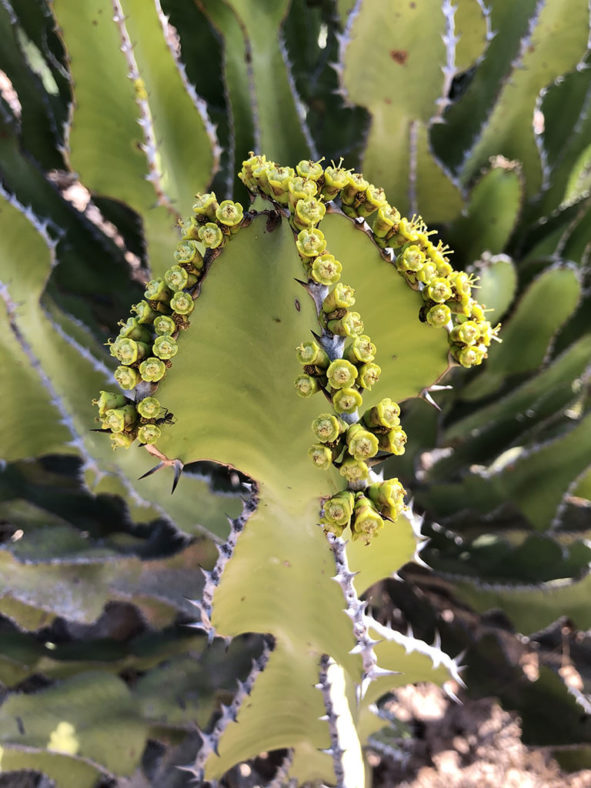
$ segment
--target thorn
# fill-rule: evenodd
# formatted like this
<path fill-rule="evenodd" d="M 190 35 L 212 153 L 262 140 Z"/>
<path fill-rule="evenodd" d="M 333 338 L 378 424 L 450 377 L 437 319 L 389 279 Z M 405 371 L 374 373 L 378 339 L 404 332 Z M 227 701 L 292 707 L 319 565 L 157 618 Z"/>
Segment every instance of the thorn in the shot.
<path fill-rule="evenodd" d="M 324 714 L 324 715 L 318 717 L 318 720 L 321 721 L 328 721 L 330 720 L 330 716 L 328 714 Z"/>
<path fill-rule="evenodd" d="M 162 461 L 155 466 L 146 472 L 137 479 L 140 480 L 145 478 L 153 474 L 159 470 L 163 467 L 165 463 Z"/>
<path fill-rule="evenodd" d="M 174 477 L 172 486 L 171 495 L 173 494 L 177 486 L 181 476 L 183 468 L 184 467 L 182 461 L 176 459 L 173 464 L 174 464 Z"/>
<path fill-rule="evenodd" d="M 441 646 L 441 639 L 440 634 L 438 630 L 435 630 L 434 642 L 433 643 L 433 648 L 440 650 Z"/>

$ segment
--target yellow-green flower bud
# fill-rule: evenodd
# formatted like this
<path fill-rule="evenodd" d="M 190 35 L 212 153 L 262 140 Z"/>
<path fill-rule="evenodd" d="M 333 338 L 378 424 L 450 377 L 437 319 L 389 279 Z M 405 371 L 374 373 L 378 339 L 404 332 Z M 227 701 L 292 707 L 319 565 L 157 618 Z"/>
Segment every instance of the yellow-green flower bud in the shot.
<path fill-rule="evenodd" d="M 342 433 L 346 426 L 340 419 L 329 413 L 322 413 L 312 423 L 311 427 L 316 439 L 323 443 L 334 443 Z"/>
<path fill-rule="evenodd" d="M 176 263 L 183 266 L 190 265 L 197 270 L 201 270 L 204 263 L 203 257 L 195 240 L 183 240 L 177 246 L 174 256 Z"/>
<path fill-rule="evenodd" d="M 310 341 L 302 342 L 296 349 L 297 358 L 300 363 L 306 365 L 313 365 L 318 367 L 325 368 L 329 365 L 330 361 L 326 351 L 316 342 L 312 340 Z"/>
<path fill-rule="evenodd" d="M 171 317 L 164 315 L 160 315 L 154 319 L 154 329 L 157 335 L 171 335 L 177 331 L 177 325 Z"/>
<path fill-rule="evenodd" d="M 121 327 L 119 334 L 119 338 L 129 338 L 138 341 L 149 342 L 151 338 L 150 330 L 145 325 L 141 324 L 138 318 L 130 317 L 127 321 L 120 323 Z"/>
<path fill-rule="evenodd" d="M 164 417 L 166 410 L 161 405 L 158 399 L 154 397 L 146 397 L 137 404 L 137 410 L 141 417 L 148 419 L 156 419 Z"/>
<path fill-rule="evenodd" d="M 321 191 L 322 197 L 326 200 L 331 200 L 335 198 L 343 188 L 347 185 L 349 172 L 345 169 L 328 166 L 324 172 L 324 183 Z"/>
<path fill-rule="evenodd" d="M 123 364 L 128 365 L 134 364 L 147 356 L 149 352 L 149 346 L 145 343 L 126 338 L 117 338 L 115 342 L 110 346 L 110 351 L 113 356 Z"/>
<path fill-rule="evenodd" d="M 296 166 L 296 170 L 299 176 L 305 179 L 309 179 L 313 181 L 318 181 L 322 176 L 324 171 L 320 163 L 309 160 L 301 160 Z"/>
<path fill-rule="evenodd" d="M 145 424 L 139 428 L 137 435 L 139 442 L 143 444 L 154 444 L 161 436 L 161 430 L 156 424 Z"/>
<path fill-rule="evenodd" d="M 282 167 L 272 166 L 267 171 L 267 177 L 270 190 L 270 196 L 280 204 L 287 205 L 288 201 L 288 189 L 290 180 L 295 176 L 294 170 L 290 167 Z"/>
<path fill-rule="evenodd" d="M 199 238 L 206 247 L 211 249 L 215 249 L 219 247 L 223 244 L 224 238 L 222 231 L 218 225 L 212 222 L 209 222 L 199 228 Z"/>
<path fill-rule="evenodd" d="M 328 286 L 334 285 L 339 281 L 342 270 L 342 265 L 331 253 L 325 253 L 316 257 L 312 263 L 310 270 L 310 277 L 316 282 L 323 285 Z"/>
<path fill-rule="evenodd" d="M 357 207 L 357 212 L 358 216 L 367 217 L 380 208 L 384 208 L 388 206 L 387 200 L 384 190 L 380 187 L 376 187 L 372 184 L 370 184 L 365 191 L 362 202 Z"/>
<path fill-rule="evenodd" d="M 401 218 L 399 210 L 387 204 L 378 208 L 378 212 L 372 229 L 374 234 L 377 238 L 385 238 L 391 233 L 395 233 Z"/>
<path fill-rule="evenodd" d="M 439 277 L 433 281 L 426 289 L 428 297 L 433 301 L 437 303 L 442 303 L 450 299 L 452 295 L 452 291 L 447 279 Z"/>
<path fill-rule="evenodd" d="M 196 241 L 198 238 L 198 231 L 203 219 L 200 221 L 195 217 L 191 217 L 185 221 L 179 221 L 179 225 L 181 229 L 183 241 Z"/>
<path fill-rule="evenodd" d="M 124 406 L 126 402 L 125 396 L 121 394 L 107 391 L 100 391 L 98 400 L 92 400 L 92 404 L 98 407 L 99 417 L 103 418 L 107 410 L 120 408 Z M 127 371 L 128 368 L 123 368 Z"/>
<path fill-rule="evenodd" d="M 163 279 L 159 278 L 158 279 L 150 280 L 147 284 L 144 294 L 145 298 L 149 301 L 154 301 L 168 303 L 172 294 Z"/>
<path fill-rule="evenodd" d="M 170 335 L 161 335 L 156 338 L 152 347 L 152 351 L 154 355 L 163 360 L 168 360 L 173 358 L 178 352 L 178 346 L 175 340 Z"/>
<path fill-rule="evenodd" d="M 383 526 L 383 521 L 372 501 L 367 498 L 363 493 L 356 494 L 352 526 L 351 527 L 353 540 L 362 539 L 367 546 Z"/>
<path fill-rule="evenodd" d="M 108 409 L 105 413 L 102 422 L 104 428 L 109 429 L 114 433 L 128 431 L 137 422 L 137 413 L 134 405 L 129 404 L 117 409 Z"/>
<path fill-rule="evenodd" d="M 110 436 L 112 446 L 113 450 L 120 448 L 123 448 L 127 449 L 131 446 L 135 439 L 134 433 L 128 433 L 123 432 L 119 433 L 115 433 Z"/>
<path fill-rule="evenodd" d="M 333 458 L 332 450 L 323 444 L 314 444 L 308 451 L 309 456 L 316 467 L 323 470 L 328 470 L 332 464 Z"/>
<path fill-rule="evenodd" d="M 359 370 L 359 379 L 358 383 L 365 389 L 371 390 L 373 386 L 378 382 L 381 374 L 381 370 L 380 366 L 374 363 L 368 363 L 361 366 Z"/>
<path fill-rule="evenodd" d="M 363 417 L 363 422 L 370 428 L 384 428 L 391 429 L 397 427 L 400 423 L 400 408 L 398 404 L 389 398 L 383 398 L 377 405 L 366 411 Z"/>
<path fill-rule="evenodd" d="M 350 523 L 354 508 L 355 496 L 351 491 L 346 490 L 338 493 L 325 502 L 323 508 L 323 515 L 321 519 L 321 523 L 324 527 L 325 532 L 331 532 L 339 536 Z"/>
<path fill-rule="evenodd" d="M 348 388 L 343 388 L 336 391 L 332 397 L 332 403 L 335 410 L 338 414 L 343 413 L 352 414 L 362 405 L 362 397 L 356 389 Z"/>
<path fill-rule="evenodd" d="M 132 311 L 136 312 L 138 321 L 141 324 L 151 324 L 154 320 L 157 314 L 150 306 L 147 301 L 143 300 L 132 306 Z"/>
<path fill-rule="evenodd" d="M 463 367 L 468 368 L 475 366 L 480 365 L 486 356 L 486 352 L 479 346 L 468 346 L 454 352 L 454 356 Z"/>
<path fill-rule="evenodd" d="M 387 432 L 387 433 L 379 435 L 379 444 L 380 448 L 392 454 L 400 456 L 405 453 L 405 445 L 407 441 L 407 436 L 402 427 L 397 426 Z"/>
<path fill-rule="evenodd" d="M 449 322 L 451 318 L 451 311 L 446 304 L 437 304 L 429 309 L 426 316 L 426 320 L 429 325 L 437 327 L 442 326 L 446 326 Z"/>
<path fill-rule="evenodd" d="M 416 280 L 424 284 L 430 284 L 437 278 L 438 274 L 437 266 L 431 261 L 426 261 L 424 265 L 415 273 Z"/>
<path fill-rule="evenodd" d="M 196 283 L 197 279 L 195 275 L 188 273 L 186 269 L 178 265 L 174 265 L 167 270 L 164 275 L 164 279 L 168 287 L 175 292 L 191 287 Z"/>
<path fill-rule="evenodd" d="M 265 155 L 256 155 L 250 151 L 250 157 L 243 162 L 241 171 L 238 176 L 248 189 L 252 191 L 256 191 L 258 187 L 256 179 L 253 172 L 266 163 L 266 159 Z"/>
<path fill-rule="evenodd" d="M 306 374 L 300 374 L 295 380 L 294 384 L 298 395 L 304 398 L 311 396 L 319 390 L 318 382 L 316 378 Z"/>
<path fill-rule="evenodd" d="M 347 432 L 346 440 L 349 453 L 357 460 L 366 460 L 375 456 L 379 450 L 379 444 L 376 436 L 364 428 L 361 424 L 358 423 L 351 426 Z"/>
<path fill-rule="evenodd" d="M 354 484 L 366 480 L 369 475 L 369 466 L 362 460 L 355 459 L 354 457 L 350 457 L 345 459 L 339 469 L 339 473 L 350 483 Z"/>
<path fill-rule="evenodd" d="M 175 313 L 182 315 L 190 315 L 196 305 L 191 295 L 183 291 L 179 292 L 175 293 L 170 302 L 170 306 Z"/>
<path fill-rule="evenodd" d="M 216 196 L 214 192 L 195 195 L 195 201 L 192 206 L 195 214 L 200 217 L 204 217 L 212 220 L 215 219 L 218 204 Z"/>
<path fill-rule="evenodd" d="M 352 342 L 345 347 L 344 357 L 355 364 L 364 363 L 368 363 L 374 360 L 376 352 L 376 347 L 371 341 L 370 337 L 366 335 L 361 335 L 353 338 Z"/>
<path fill-rule="evenodd" d="M 396 228 L 396 234 L 391 237 L 392 246 L 401 246 L 409 242 L 415 244 L 420 241 L 417 226 L 413 220 L 409 220 L 405 217 L 401 217 Z"/>
<path fill-rule="evenodd" d="M 453 329 L 450 334 L 450 341 L 462 343 L 468 345 L 473 345 L 478 342 L 481 333 L 479 325 L 473 321 L 465 321 Z"/>
<path fill-rule="evenodd" d="M 403 486 L 397 478 L 393 478 L 385 481 L 373 484 L 368 487 L 366 492 L 370 499 L 375 505 L 381 514 L 396 522 L 398 517 L 405 507 L 404 501 L 405 491 Z"/>
<path fill-rule="evenodd" d="M 425 262 L 425 255 L 419 247 L 411 244 L 405 248 L 396 258 L 396 266 L 399 271 L 409 271 L 416 272 L 420 270 Z"/>
<path fill-rule="evenodd" d="M 231 228 L 235 228 L 242 222 L 244 217 L 243 212 L 243 208 L 241 204 L 230 200 L 224 200 L 217 209 L 215 213 L 217 220 L 224 225 Z"/>
<path fill-rule="evenodd" d="M 349 388 L 354 385 L 358 375 L 358 371 L 356 367 L 348 361 L 344 359 L 336 359 L 330 363 L 326 372 L 329 384 L 334 389 L 338 389 Z"/>
<path fill-rule="evenodd" d="M 315 181 L 301 177 L 295 177 L 289 181 L 288 188 L 288 207 L 293 216 L 298 202 L 309 198 L 316 198 L 318 187 Z M 296 229 L 303 229 L 302 226 Z"/>
<path fill-rule="evenodd" d="M 118 366 L 115 371 L 114 374 L 115 379 L 121 388 L 125 390 L 132 390 L 140 382 L 141 377 L 137 370 L 128 366 Z"/>
<path fill-rule="evenodd" d="M 357 203 L 361 202 L 370 184 L 360 173 L 350 172 L 348 175 L 346 184 L 342 191 L 341 196 L 342 202 L 344 206 L 350 206 L 357 202 Z"/>
<path fill-rule="evenodd" d="M 340 282 L 338 282 L 333 289 L 326 297 L 323 302 L 322 308 L 325 313 L 331 313 L 338 309 L 348 308 L 354 305 L 355 301 L 355 290 L 351 287 Z"/>
<path fill-rule="evenodd" d="M 149 382 L 156 382 L 162 379 L 166 371 L 166 367 L 164 363 L 161 359 L 154 357 L 149 357 L 140 364 L 139 371 L 143 380 Z"/>
<path fill-rule="evenodd" d="M 312 197 L 298 200 L 295 206 L 295 211 L 293 217 L 294 226 L 298 229 L 304 229 L 318 224 L 324 217 L 326 210 L 325 204 Z"/>
<path fill-rule="evenodd" d="M 302 229 L 298 234 L 296 242 L 296 246 L 301 256 L 306 257 L 315 257 L 323 253 L 326 248 L 326 240 L 323 233 L 316 228 Z"/>
<path fill-rule="evenodd" d="M 351 312 L 347 311 L 343 317 L 327 321 L 327 329 L 335 335 L 352 337 L 361 335 L 364 330 L 364 325 L 358 312 Z"/>
<path fill-rule="evenodd" d="M 452 271 L 448 276 L 451 285 L 459 296 L 470 298 L 471 294 L 471 283 L 473 281 L 469 275 L 462 271 Z"/>

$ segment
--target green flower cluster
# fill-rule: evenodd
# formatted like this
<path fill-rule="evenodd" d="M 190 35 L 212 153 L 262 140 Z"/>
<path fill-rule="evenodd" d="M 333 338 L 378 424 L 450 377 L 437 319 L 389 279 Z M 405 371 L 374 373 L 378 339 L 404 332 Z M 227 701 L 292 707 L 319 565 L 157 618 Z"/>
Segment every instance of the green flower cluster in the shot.
<path fill-rule="evenodd" d="M 350 490 L 343 490 L 324 502 L 321 521 L 325 531 L 341 537 L 346 528 L 350 528 L 352 540 L 362 539 L 365 544 L 369 544 L 382 528 L 385 520 L 395 522 L 400 514 L 405 508 L 404 499 L 405 489 L 396 477 L 385 481 L 371 484 L 362 492 L 354 492 Z"/>
<path fill-rule="evenodd" d="M 166 270 L 163 277 L 151 280 L 147 283 L 143 300 L 132 307 L 132 316 L 120 323 L 121 328 L 118 336 L 108 344 L 111 353 L 120 363 L 113 375 L 122 390 L 131 392 L 141 384 L 152 384 L 153 391 L 165 375 L 178 351 L 177 341 L 180 332 L 190 325 L 189 317 L 194 308 L 200 282 L 208 262 L 219 254 L 229 237 L 238 231 L 244 218 L 242 205 L 228 200 L 218 203 L 214 192 L 203 195 L 197 194 L 193 208 L 194 214 L 182 227 L 183 235 L 174 252 L 174 264 Z M 129 447 L 136 438 L 143 444 L 153 444 L 161 435 L 160 426 L 168 417 L 166 412 L 152 396 L 141 399 L 136 390 L 136 405 L 131 397 L 104 391 L 94 403 L 98 406 L 101 429 L 110 432 L 113 448 Z"/>

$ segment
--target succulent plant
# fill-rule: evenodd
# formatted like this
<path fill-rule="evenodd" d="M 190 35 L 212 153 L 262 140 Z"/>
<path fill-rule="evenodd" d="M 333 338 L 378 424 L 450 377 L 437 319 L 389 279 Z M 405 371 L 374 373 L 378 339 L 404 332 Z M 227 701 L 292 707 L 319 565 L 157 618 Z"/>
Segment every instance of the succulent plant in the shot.
<path fill-rule="evenodd" d="M 430 2 L 201 0 L 193 5 L 174 0 L 102 0 L 81 4 L 65 0 L 4 0 L 0 5 L 0 175 L 0 272 L 4 334 L 0 455 L 5 463 L 2 501 L 7 528 L 0 663 L 9 693 L 0 710 L 3 769 L 40 768 L 61 785 L 92 786 L 100 775 L 128 775 L 138 768 L 148 738 L 170 744 L 148 777 L 162 786 L 180 762 L 211 777 L 264 749 L 289 750 L 275 781 L 318 779 L 363 785 L 361 749 L 381 724 L 371 705 L 398 683 L 456 675 L 456 665 L 438 649 L 384 627 L 357 601 L 370 586 L 417 556 L 419 518 L 408 502 L 427 515 L 428 559 L 462 598 L 481 610 L 500 604 L 520 629 L 543 626 L 565 611 L 583 628 L 588 552 L 583 517 L 589 492 L 587 369 L 589 365 L 589 132 L 588 5 L 583 0 Z M 233 638 L 223 682 L 205 675 L 203 697 L 179 716 L 178 701 L 192 684 L 196 663 L 214 665 L 222 642 L 203 644 L 216 633 Z M 134 755 L 115 760 L 111 740 L 79 733 L 126 713 Z M 144 620 L 155 640 L 138 647 L 128 635 L 116 646 L 114 616 L 123 601 Z M 97 627 L 104 605 L 112 656 L 92 657 L 97 643 L 75 626 Z M 162 713 L 138 690 L 124 671 L 138 671 L 145 686 L 161 685 Z M 63 195 L 77 177 L 92 199 L 82 212 Z M 73 708 L 69 720 L 47 714 L 30 727 L 32 699 L 39 708 Z M 453 269 L 426 229 L 419 213 L 455 250 Z M 196 614 L 184 597 L 198 599 L 203 636 L 182 629 Z M 345 722 L 355 744 L 342 754 L 334 719 Z M 375 462 L 388 456 L 383 483 L 374 478 Z M 185 734 L 195 720 L 206 730 L 199 741 Z M 31 697 L 32 674 L 51 684 Z M 470 298 L 478 275 L 477 300 L 495 311 L 482 313 Z M 238 632 L 266 633 L 247 647 Z M 114 516 L 89 515 L 95 500 Z M 503 344 L 495 343 L 495 325 L 503 318 Z M 219 479 L 213 486 L 191 468 Z M 232 692 L 231 673 L 245 683 Z M 496 587 L 482 590 L 475 575 Z"/>

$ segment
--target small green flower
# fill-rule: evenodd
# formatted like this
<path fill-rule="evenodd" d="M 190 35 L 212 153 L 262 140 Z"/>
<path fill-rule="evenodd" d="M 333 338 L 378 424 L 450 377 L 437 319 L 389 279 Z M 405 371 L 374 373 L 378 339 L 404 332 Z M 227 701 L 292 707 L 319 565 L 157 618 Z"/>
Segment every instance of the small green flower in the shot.
<path fill-rule="evenodd" d="M 380 208 L 384 208 L 388 207 L 386 196 L 384 190 L 380 187 L 376 187 L 372 184 L 370 184 L 365 191 L 363 200 L 357 207 L 357 215 L 366 218 Z"/>
<path fill-rule="evenodd" d="M 166 367 L 164 363 L 161 359 L 155 357 L 151 357 L 146 359 L 140 364 L 139 371 L 143 380 L 149 382 L 156 382 L 160 380 L 164 377 L 166 371 Z"/>
<path fill-rule="evenodd" d="M 172 293 L 162 278 L 159 278 L 148 281 L 144 295 L 147 301 L 169 303 Z"/>
<path fill-rule="evenodd" d="M 451 318 L 451 311 L 446 304 L 437 304 L 429 309 L 426 315 L 426 320 L 429 325 L 437 327 L 446 326 L 449 322 Z"/>
<path fill-rule="evenodd" d="M 392 429 L 396 427 L 400 424 L 400 408 L 398 404 L 389 398 L 383 398 L 377 405 L 366 411 L 363 417 L 363 422 L 370 428 L 383 428 Z"/>
<path fill-rule="evenodd" d="M 339 437 L 346 426 L 340 419 L 329 413 L 321 413 L 312 423 L 311 428 L 317 440 L 323 443 L 334 443 Z"/>
<path fill-rule="evenodd" d="M 157 335 L 171 335 L 177 331 L 177 325 L 171 317 L 164 315 L 160 315 L 154 319 L 154 329 Z"/>
<path fill-rule="evenodd" d="M 351 287 L 340 282 L 338 282 L 333 289 L 328 294 L 324 300 L 322 306 L 323 311 L 328 314 L 336 310 L 349 308 L 355 304 L 355 290 Z"/>
<path fill-rule="evenodd" d="M 178 243 L 174 256 L 175 260 L 178 265 L 190 265 L 197 270 L 201 270 L 204 264 L 204 260 L 196 240 L 185 240 Z"/>
<path fill-rule="evenodd" d="M 243 212 L 243 208 L 241 204 L 230 200 L 224 200 L 218 207 L 215 213 L 217 220 L 224 225 L 231 228 L 236 228 L 242 222 L 244 217 Z"/>
<path fill-rule="evenodd" d="M 324 170 L 324 183 L 321 191 L 322 197 L 326 200 L 331 200 L 335 198 L 343 188 L 347 185 L 349 172 L 345 169 L 329 166 Z"/>
<path fill-rule="evenodd" d="M 196 305 L 191 295 L 183 291 L 174 294 L 170 302 L 170 306 L 175 313 L 182 315 L 190 315 Z"/>
<path fill-rule="evenodd" d="M 339 469 L 339 473 L 350 483 L 358 483 L 366 480 L 369 475 L 369 467 L 363 460 L 355 459 L 354 457 L 346 458 Z"/>
<path fill-rule="evenodd" d="M 343 388 L 336 391 L 332 397 L 332 403 L 335 410 L 338 414 L 343 413 L 352 414 L 362 405 L 362 397 L 356 389 L 348 388 Z"/>
<path fill-rule="evenodd" d="M 417 245 L 412 244 L 405 247 L 401 253 L 396 257 L 396 265 L 399 271 L 408 271 L 417 272 L 421 269 L 425 262 L 425 255 Z"/>
<path fill-rule="evenodd" d="M 344 352 L 344 357 L 355 364 L 364 363 L 368 363 L 374 360 L 376 353 L 376 347 L 371 341 L 370 337 L 366 335 L 361 335 L 353 338 L 352 342 L 347 345 Z"/>
<path fill-rule="evenodd" d="M 479 341 L 481 332 L 479 325 L 474 321 L 468 320 L 455 327 L 451 332 L 450 337 L 451 341 L 462 343 L 468 345 L 474 345 Z"/>
<path fill-rule="evenodd" d="M 156 424 L 145 424 L 139 428 L 137 436 L 140 443 L 145 444 L 154 444 L 161 436 L 161 430 Z"/>
<path fill-rule="evenodd" d="M 115 371 L 114 374 L 115 379 L 121 388 L 125 390 L 132 390 L 140 382 L 141 377 L 138 371 L 134 368 L 127 366 L 118 366 Z"/>
<path fill-rule="evenodd" d="M 381 374 L 381 367 L 374 363 L 369 363 L 361 366 L 359 370 L 359 384 L 363 388 L 369 390 L 378 382 Z"/>
<path fill-rule="evenodd" d="M 299 176 L 305 179 L 309 179 L 313 181 L 319 181 L 323 175 L 324 171 L 320 163 L 309 160 L 301 160 L 296 166 L 296 170 Z"/>
<path fill-rule="evenodd" d="M 343 206 L 351 206 L 362 201 L 366 191 L 370 185 L 368 181 L 359 173 L 349 172 L 347 176 L 347 181 L 345 187 L 342 189 L 341 198 Z"/>
<path fill-rule="evenodd" d="M 348 311 L 340 318 L 327 321 L 327 329 L 335 335 L 352 337 L 361 335 L 364 330 L 364 325 L 358 312 L 352 312 Z"/>
<path fill-rule="evenodd" d="M 126 338 L 117 338 L 115 342 L 110 347 L 111 354 L 123 364 L 128 365 L 134 364 L 147 356 L 149 352 L 149 345 L 145 343 Z"/>
<path fill-rule="evenodd" d="M 123 448 L 127 449 L 134 443 L 135 437 L 133 433 L 119 432 L 121 433 L 114 433 L 110 435 L 112 449 L 114 450 L 119 448 Z"/>
<path fill-rule="evenodd" d="M 266 161 L 265 155 L 256 155 L 250 151 L 249 158 L 242 163 L 242 168 L 238 176 L 240 180 L 244 183 L 246 187 L 252 191 L 256 191 L 258 187 L 257 181 L 254 175 L 254 171 L 265 165 Z"/>
<path fill-rule="evenodd" d="M 321 518 L 321 524 L 323 525 L 325 532 L 331 532 L 338 536 L 340 536 L 344 530 L 350 523 L 353 512 L 355 499 L 354 494 L 350 491 L 345 490 L 338 493 L 325 502 L 323 508 L 323 514 Z"/>
<path fill-rule="evenodd" d="M 178 352 L 178 346 L 176 341 L 169 335 L 161 335 L 156 338 L 152 347 L 152 351 L 154 355 L 163 360 L 168 360 L 173 358 Z"/>
<path fill-rule="evenodd" d="M 267 176 L 269 187 L 269 195 L 278 202 L 283 205 L 287 205 L 288 201 L 289 185 L 290 181 L 294 178 L 295 174 L 294 170 L 290 167 L 284 167 L 270 166 L 267 171 Z"/>
<path fill-rule="evenodd" d="M 120 323 L 121 328 L 119 332 L 119 338 L 129 338 L 138 341 L 149 342 L 151 338 L 151 334 L 148 328 L 144 324 L 140 323 L 139 319 L 135 317 L 131 317 L 126 321 Z"/>
<path fill-rule="evenodd" d="M 318 382 L 316 378 L 306 374 L 300 374 L 295 380 L 294 384 L 298 395 L 304 398 L 311 396 L 319 390 Z"/>
<path fill-rule="evenodd" d="M 108 409 L 105 413 L 102 420 L 103 427 L 110 430 L 114 433 L 129 431 L 137 421 L 137 413 L 134 405 L 128 404 L 120 408 L 112 409 Z"/>
<path fill-rule="evenodd" d="M 199 221 L 196 217 L 191 217 L 186 221 L 179 221 L 179 225 L 181 229 L 183 241 L 195 241 L 199 239 L 198 230 L 203 221 Z"/>
<path fill-rule="evenodd" d="M 426 288 L 427 296 L 433 301 L 437 303 L 443 303 L 451 298 L 452 294 L 451 288 L 446 278 L 438 277 Z"/>
<path fill-rule="evenodd" d="M 126 397 L 119 393 L 104 391 L 100 391 L 98 400 L 92 400 L 92 404 L 98 407 L 99 415 L 102 418 L 105 414 L 107 410 L 120 408 L 124 406 L 126 402 Z M 129 368 L 123 368 L 127 371 Z"/>
<path fill-rule="evenodd" d="M 379 450 L 378 438 L 373 434 L 364 428 L 361 424 L 357 423 L 348 428 L 346 441 L 349 453 L 357 460 L 366 460 L 375 456 Z"/>
<path fill-rule="evenodd" d="M 194 212 L 197 216 L 207 218 L 211 220 L 215 219 L 218 204 L 216 196 L 214 192 L 195 195 L 195 201 L 192 206 Z"/>
<path fill-rule="evenodd" d="M 308 227 L 312 227 L 319 223 L 324 217 L 326 210 L 325 204 L 321 202 L 313 197 L 309 197 L 297 201 L 293 218 L 296 228 L 301 230 Z"/>
<path fill-rule="evenodd" d="M 161 405 L 158 399 L 154 397 L 146 397 L 137 404 L 137 410 L 141 417 L 148 419 L 156 419 L 161 418 L 165 415 L 166 411 Z"/>
<path fill-rule="evenodd" d="M 312 340 L 311 341 L 303 342 L 296 348 L 296 352 L 299 363 L 306 365 L 314 365 L 318 367 L 325 368 L 329 365 L 330 361 L 326 351 L 316 342 Z"/>
<path fill-rule="evenodd" d="M 401 218 L 399 210 L 387 204 L 378 208 L 378 212 L 372 229 L 374 234 L 377 238 L 384 239 L 391 234 L 395 233 Z"/>
<path fill-rule="evenodd" d="M 323 233 L 316 228 L 302 229 L 297 236 L 296 245 L 299 253 L 304 257 L 315 257 L 323 253 L 326 248 L 326 240 Z"/>
<path fill-rule="evenodd" d="M 143 300 L 132 306 L 132 311 L 136 312 L 138 321 L 141 324 L 151 324 L 154 320 L 157 314 L 150 306 L 147 301 Z"/>
<path fill-rule="evenodd" d="M 192 286 L 196 283 L 197 279 L 194 275 L 188 273 L 186 269 L 178 265 L 174 265 L 167 270 L 164 275 L 164 279 L 167 285 L 172 291 L 176 292 Z"/>
<path fill-rule="evenodd" d="M 352 527 L 352 540 L 361 539 L 368 546 L 373 539 L 383 527 L 383 521 L 372 501 L 367 498 L 363 493 L 356 493 Z"/>
<path fill-rule="evenodd" d="M 332 464 L 333 456 L 332 451 L 326 446 L 322 444 L 314 444 L 308 451 L 309 456 L 316 467 L 323 470 L 328 470 Z"/>
<path fill-rule="evenodd" d="M 463 367 L 468 368 L 475 366 L 480 365 L 486 356 L 486 348 L 481 348 L 481 346 L 468 346 L 458 350 L 454 350 L 453 355 Z"/>
<path fill-rule="evenodd" d="M 387 433 L 379 435 L 379 444 L 380 448 L 392 454 L 400 456 L 405 453 L 405 445 L 407 441 L 407 436 L 405 432 L 401 427 L 397 426 L 387 432 Z"/>
<path fill-rule="evenodd" d="M 438 271 L 437 267 L 434 263 L 430 261 L 426 261 L 424 265 L 415 273 L 416 280 L 424 284 L 430 284 L 436 279 L 438 275 Z"/>
<path fill-rule="evenodd" d="M 397 478 L 392 478 L 385 481 L 373 484 L 368 487 L 366 491 L 369 497 L 378 509 L 380 513 L 394 521 L 397 520 L 401 512 L 405 509 L 404 498 L 406 492 L 403 486 Z"/>
<path fill-rule="evenodd" d="M 342 265 L 331 253 L 324 253 L 313 260 L 310 270 L 310 277 L 316 282 L 323 285 L 328 286 L 334 285 L 339 281 L 342 270 Z"/>
<path fill-rule="evenodd" d="M 219 226 L 211 221 L 199 228 L 199 238 L 206 247 L 211 249 L 215 249 L 221 246 L 224 241 L 224 236 Z"/>
<path fill-rule="evenodd" d="M 358 375 L 358 371 L 356 367 L 348 361 L 344 359 L 336 359 L 330 363 L 327 369 L 327 376 L 329 384 L 334 389 L 338 389 L 349 388 L 354 385 Z"/>

